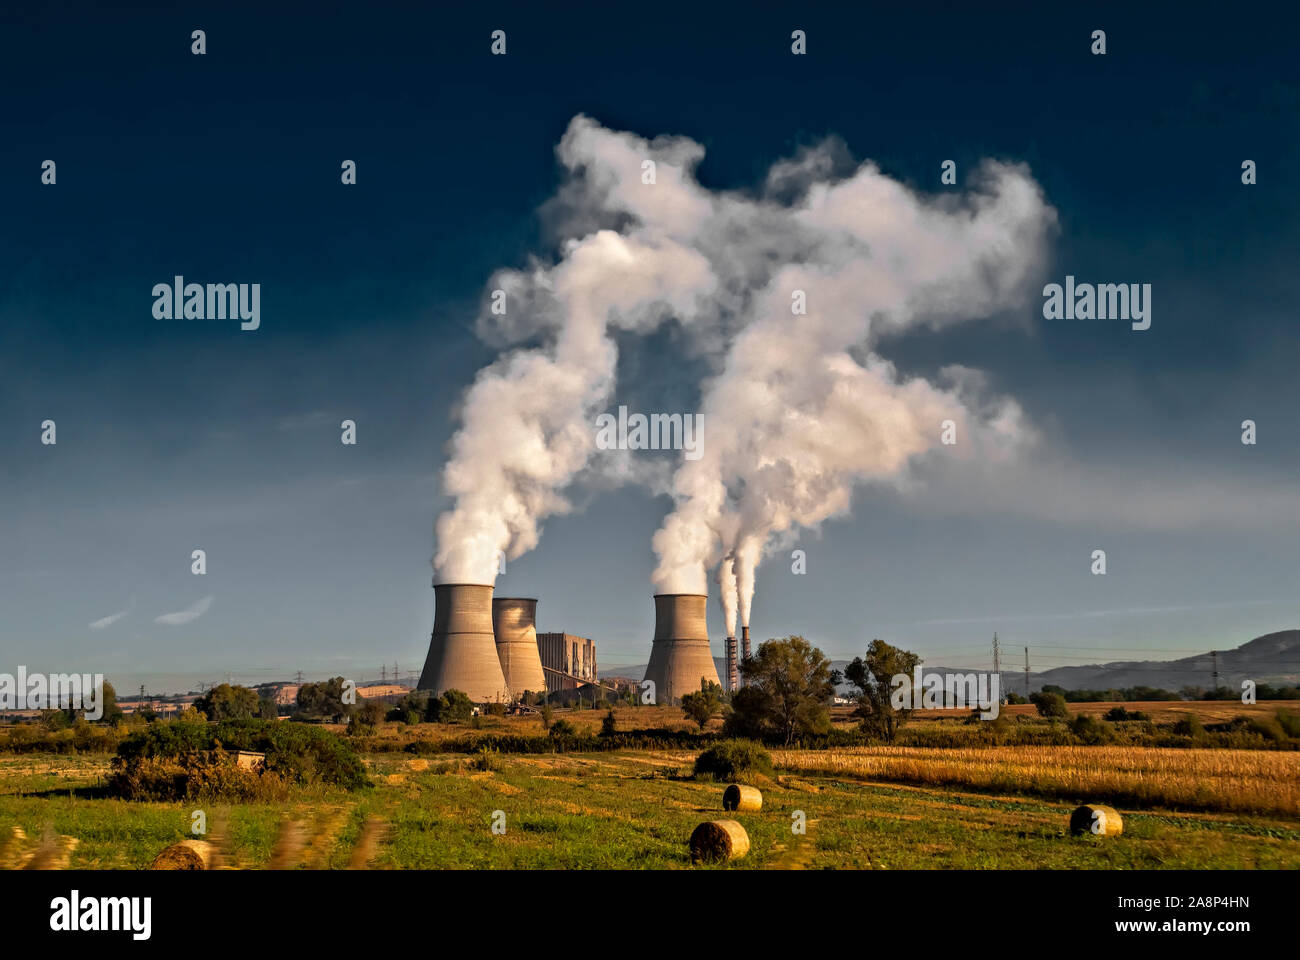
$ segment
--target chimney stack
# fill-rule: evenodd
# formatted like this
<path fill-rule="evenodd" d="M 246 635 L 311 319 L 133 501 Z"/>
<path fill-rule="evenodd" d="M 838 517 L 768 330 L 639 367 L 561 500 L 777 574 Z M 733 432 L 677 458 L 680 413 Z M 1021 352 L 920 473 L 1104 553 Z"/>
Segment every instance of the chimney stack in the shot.
<path fill-rule="evenodd" d="M 706 618 L 707 595 L 689 594 L 658 594 L 654 596 L 656 615 L 655 631 L 650 660 L 644 679 L 654 682 L 656 703 L 665 704 L 679 700 L 684 694 L 700 690 L 703 681 L 721 685 L 709 645 Z"/>
<path fill-rule="evenodd" d="M 493 586 L 489 584 L 435 584 L 435 618 L 429 651 L 417 688 L 440 695 L 449 689 L 459 689 L 479 703 L 510 699 L 497 650 L 493 631 L 492 600 Z"/>
<path fill-rule="evenodd" d="M 535 626 L 537 600 L 530 598 L 494 598 L 492 602 L 492 622 L 497 652 L 507 688 L 513 698 L 519 698 L 526 690 L 541 693 L 546 691 L 545 677 L 541 662 Z"/>
<path fill-rule="evenodd" d="M 748 624 L 742 627 L 742 653 L 743 659 L 748 659 L 751 655 L 751 648 Z"/>
<path fill-rule="evenodd" d="M 727 636 L 726 641 L 726 653 L 727 689 L 734 692 L 738 687 L 737 641 L 735 636 Z"/>

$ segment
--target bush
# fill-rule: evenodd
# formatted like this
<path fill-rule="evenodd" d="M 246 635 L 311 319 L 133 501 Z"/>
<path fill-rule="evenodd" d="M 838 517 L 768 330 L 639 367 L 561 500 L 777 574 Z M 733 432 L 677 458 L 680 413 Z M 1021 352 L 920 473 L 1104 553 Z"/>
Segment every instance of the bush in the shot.
<path fill-rule="evenodd" d="M 489 716 L 501 717 L 506 715 L 507 709 L 506 704 L 501 702 L 492 702 L 487 705 L 487 712 Z"/>
<path fill-rule="evenodd" d="M 1054 692 L 1039 692 L 1031 695 L 1030 699 L 1035 705 L 1040 716 L 1048 718 L 1069 718 L 1069 713 L 1066 700 L 1062 694 Z"/>
<path fill-rule="evenodd" d="M 462 723 L 467 721 L 473 716 L 474 704 L 465 692 L 455 689 L 449 689 L 439 697 L 430 696 L 426 710 L 426 720 L 431 722 L 450 723 Z"/>
<path fill-rule="evenodd" d="M 556 720 L 549 726 L 548 734 L 552 739 L 565 738 L 576 738 L 578 735 L 576 728 L 566 719 L 561 718 Z"/>
<path fill-rule="evenodd" d="M 419 724 L 423 718 L 427 708 L 425 698 L 412 693 L 405 696 L 394 705 L 386 714 L 386 720 L 411 725 Z"/>
<path fill-rule="evenodd" d="M 711 774 L 719 780 L 749 782 L 761 776 L 771 778 L 775 776 L 771 754 L 760 744 L 750 740 L 725 740 L 711 747 L 698 756 L 694 765 L 695 776 Z"/>
<path fill-rule="evenodd" d="M 611 707 L 602 720 L 600 732 L 600 737 L 607 737 L 615 735 L 617 731 L 615 714 Z"/>
<path fill-rule="evenodd" d="M 183 722 L 157 722 L 123 740 L 112 762 L 111 790 L 130 799 L 144 798 L 140 793 L 178 791 L 187 797 L 214 784 L 233 784 L 236 793 L 243 789 L 241 775 L 209 770 L 210 766 L 228 763 L 228 750 L 248 750 L 266 754 L 265 772 L 253 776 L 271 775 L 287 784 L 329 784 L 352 790 L 369 784 L 361 761 L 348 742 L 322 728 L 289 722 L 246 719 L 213 725 Z M 176 786 L 178 776 L 184 786 Z"/>
<path fill-rule="evenodd" d="M 1278 710 L 1276 714 L 1276 720 L 1278 724 L 1288 737 L 1295 738 L 1300 738 L 1300 715 L 1290 713 L 1283 710 Z"/>
<path fill-rule="evenodd" d="M 1079 714 L 1070 721 L 1071 732 L 1086 745 L 1097 745 L 1112 742 L 1114 738 L 1112 728 L 1103 721 L 1099 721 L 1086 714 Z"/>
<path fill-rule="evenodd" d="M 1189 714 L 1172 725 L 1172 732 L 1177 735 L 1190 737 L 1195 741 L 1204 740 L 1206 735 L 1204 726 L 1199 718 L 1194 714 Z"/>

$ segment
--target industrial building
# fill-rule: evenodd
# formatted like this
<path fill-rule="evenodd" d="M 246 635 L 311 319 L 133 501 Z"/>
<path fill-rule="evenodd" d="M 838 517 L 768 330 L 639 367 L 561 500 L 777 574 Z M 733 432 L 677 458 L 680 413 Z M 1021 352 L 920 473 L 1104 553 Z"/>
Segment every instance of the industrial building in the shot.
<path fill-rule="evenodd" d="M 593 682 L 597 679 L 596 647 L 592 640 L 562 632 L 537 634 L 537 643 L 541 659 L 541 663 L 546 675 L 547 692 L 576 688 L 585 682 Z"/>

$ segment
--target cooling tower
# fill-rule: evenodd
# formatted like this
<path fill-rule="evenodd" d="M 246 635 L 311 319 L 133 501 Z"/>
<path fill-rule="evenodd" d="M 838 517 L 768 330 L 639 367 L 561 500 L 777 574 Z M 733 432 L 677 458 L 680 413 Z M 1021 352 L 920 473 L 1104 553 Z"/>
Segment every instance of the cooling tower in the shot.
<path fill-rule="evenodd" d="M 429 651 L 417 688 L 440 694 L 452 688 L 465 692 L 473 701 L 481 703 L 509 699 L 509 694 L 497 653 L 493 630 L 492 585 L 468 584 L 435 584 L 435 618 Z"/>
<path fill-rule="evenodd" d="M 734 691 L 738 688 L 737 643 L 735 636 L 727 636 L 726 641 L 726 652 L 727 690 Z"/>
<path fill-rule="evenodd" d="M 527 598 L 494 598 L 492 602 L 492 621 L 497 653 L 506 684 L 512 698 L 519 698 L 525 691 L 546 692 L 546 683 L 540 656 L 535 624 L 537 599 Z"/>
<path fill-rule="evenodd" d="M 655 682 L 656 703 L 668 703 L 679 700 L 684 694 L 700 690 L 702 680 L 718 684 L 719 679 L 709 646 L 706 621 L 707 596 L 690 594 L 655 594 L 656 623 L 651 655 L 644 679 Z"/>

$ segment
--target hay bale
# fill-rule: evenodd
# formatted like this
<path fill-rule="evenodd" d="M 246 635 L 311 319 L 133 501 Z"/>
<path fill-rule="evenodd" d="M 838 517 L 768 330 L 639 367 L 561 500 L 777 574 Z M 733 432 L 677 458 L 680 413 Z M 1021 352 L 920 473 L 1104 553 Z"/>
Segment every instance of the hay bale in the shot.
<path fill-rule="evenodd" d="M 151 863 L 149 869 L 156 870 L 212 870 L 213 856 L 213 845 L 206 841 L 186 839 L 169 846 L 159 853 Z"/>
<path fill-rule="evenodd" d="M 700 824 L 692 833 L 689 844 L 693 862 L 706 861 L 722 861 L 743 858 L 749 849 L 749 838 L 743 826 L 734 820 L 716 820 Z"/>
<path fill-rule="evenodd" d="M 1122 832 L 1122 817 L 1113 807 L 1096 804 L 1086 804 L 1080 806 L 1073 811 L 1070 818 L 1070 832 L 1075 835 L 1093 834 L 1099 836 L 1119 836 Z"/>
<path fill-rule="evenodd" d="M 740 784 L 731 784 L 725 789 L 723 797 L 723 809 L 729 811 L 756 812 L 760 810 L 762 805 L 762 796 L 761 791 L 752 786 Z"/>

